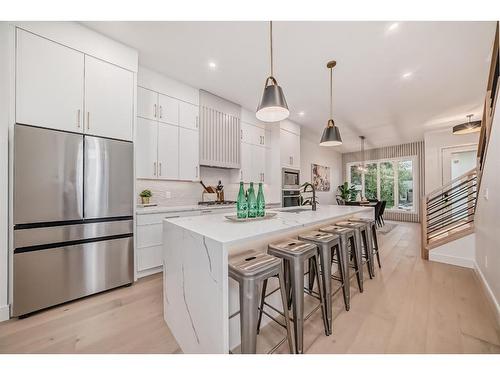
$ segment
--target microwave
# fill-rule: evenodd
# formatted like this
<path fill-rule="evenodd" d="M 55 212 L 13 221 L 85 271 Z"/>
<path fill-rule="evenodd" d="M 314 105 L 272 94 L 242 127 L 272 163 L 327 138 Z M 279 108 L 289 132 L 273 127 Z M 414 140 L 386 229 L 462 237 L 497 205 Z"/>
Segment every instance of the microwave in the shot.
<path fill-rule="evenodd" d="M 282 189 L 284 190 L 288 190 L 299 189 L 300 187 L 300 171 L 295 169 L 283 168 L 282 171 Z"/>

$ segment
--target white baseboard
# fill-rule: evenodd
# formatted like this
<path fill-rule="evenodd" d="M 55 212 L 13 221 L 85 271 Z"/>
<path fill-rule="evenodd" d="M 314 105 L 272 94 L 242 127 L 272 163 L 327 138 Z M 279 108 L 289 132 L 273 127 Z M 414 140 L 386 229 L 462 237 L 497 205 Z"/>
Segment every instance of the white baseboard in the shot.
<path fill-rule="evenodd" d="M 163 271 L 163 266 L 159 266 L 157 267 L 148 269 L 140 271 L 137 272 L 137 279 L 138 279 L 154 274 L 159 273 Z"/>
<path fill-rule="evenodd" d="M 10 306 L 8 305 L 3 305 L 5 306 L 0 306 L 0 322 L 2 321 L 9 320 L 10 318 Z"/>
<path fill-rule="evenodd" d="M 437 254 L 435 253 L 431 250 L 429 253 L 429 260 L 432 261 L 449 264 L 473 269 L 475 268 L 475 261 L 472 259 L 454 256 L 442 254 Z"/>
<path fill-rule="evenodd" d="M 497 326 L 500 330 L 500 305 L 498 301 L 497 301 L 493 292 L 489 286 L 481 270 L 474 260 L 474 268 L 475 274 L 482 285 L 488 300 L 488 301 L 494 310 L 496 318 Z"/>

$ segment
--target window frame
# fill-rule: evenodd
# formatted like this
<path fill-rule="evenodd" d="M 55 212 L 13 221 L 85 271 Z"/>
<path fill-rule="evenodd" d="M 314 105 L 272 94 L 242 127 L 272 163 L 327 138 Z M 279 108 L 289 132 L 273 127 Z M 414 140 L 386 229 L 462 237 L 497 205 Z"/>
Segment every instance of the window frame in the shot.
<path fill-rule="evenodd" d="M 416 199 L 419 195 L 418 187 L 419 185 L 418 180 L 419 176 L 418 171 L 418 156 L 406 156 L 402 157 L 388 158 L 372 160 L 367 160 L 364 162 L 365 166 L 369 164 L 377 164 L 377 199 L 380 200 L 380 195 L 381 189 L 380 182 L 380 163 L 391 162 L 393 166 L 393 172 L 394 176 L 393 185 L 394 207 L 386 210 L 389 211 L 415 213 L 418 211 L 418 203 Z M 413 201 L 412 210 L 407 210 L 398 208 L 399 204 L 399 163 L 405 161 L 412 161 L 412 181 Z M 346 164 L 346 174 L 347 180 L 351 185 L 351 166 L 358 166 L 361 162 L 351 162 Z M 361 189 L 363 196 L 365 193 L 365 176 L 364 172 L 361 176 Z"/>

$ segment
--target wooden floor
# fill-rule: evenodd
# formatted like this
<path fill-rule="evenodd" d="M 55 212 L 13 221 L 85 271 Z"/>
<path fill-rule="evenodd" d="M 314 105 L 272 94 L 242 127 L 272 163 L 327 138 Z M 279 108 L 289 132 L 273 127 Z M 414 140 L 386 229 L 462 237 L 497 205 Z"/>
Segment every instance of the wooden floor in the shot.
<path fill-rule="evenodd" d="M 350 312 L 343 311 L 341 296 L 335 298 L 333 335 L 324 337 L 320 312 L 315 313 L 305 326 L 305 348 L 307 353 L 500 353 L 500 333 L 496 327 L 493 314 L 472 270 L 458 267 L 420 260 L 420 233 L 418 224 L 399 224 L 387 234 L 379 234 L 383 269 L 377 269 L 375 279 L 369 280 L 366 276 L 364 293 L 359 294 L 354 287 Z M 140 280 L 131 287 L 118 289 L 47 310 L 22 320 L 14 319 L 0 324 L 0 353 L 181 353 L 180 349 L 163 320 L 161 275 L 155 275 Z M 281 332 L 275 333 L 277 329 L 269 324 L 259 337 L 259 350 L 263 352 Z"/>

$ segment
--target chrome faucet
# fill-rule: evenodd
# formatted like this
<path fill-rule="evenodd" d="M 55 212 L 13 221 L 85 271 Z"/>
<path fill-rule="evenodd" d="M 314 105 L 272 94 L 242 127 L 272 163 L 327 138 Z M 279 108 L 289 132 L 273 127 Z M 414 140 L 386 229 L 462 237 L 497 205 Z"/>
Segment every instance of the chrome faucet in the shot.
<path fill-rule="evenodd" d="M 310 187 L 311 189 L 312 195 L 313 193 L 312 198 L 309 198 L 302 202 L 302 205 L 310 204 L 312 206 L 312 210 L 315 211 L 316 211 L 317 207 L 316 192 L 314 187 L 311 183 L 307 182 L 306 182 L 300 187 L 303 189 L 303 193 L 304 193 L 308 192 L 307 188 Z"/>

